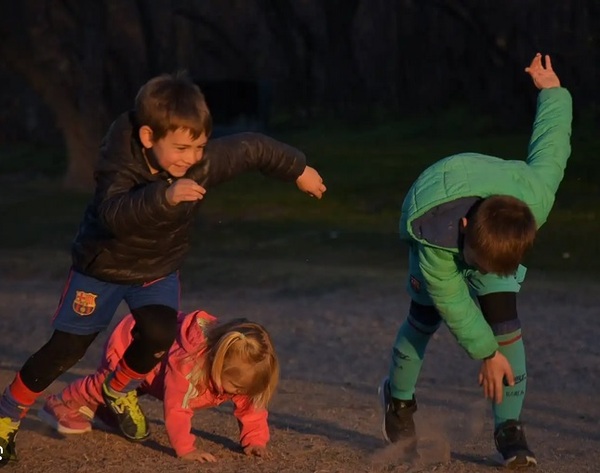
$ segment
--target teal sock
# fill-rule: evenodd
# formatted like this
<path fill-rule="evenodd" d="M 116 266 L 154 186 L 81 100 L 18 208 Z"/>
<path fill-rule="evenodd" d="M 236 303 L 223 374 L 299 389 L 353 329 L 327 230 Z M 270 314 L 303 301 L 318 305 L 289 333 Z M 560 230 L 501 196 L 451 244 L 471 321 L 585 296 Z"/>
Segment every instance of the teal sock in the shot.
<path fill-rule="evenodd" d="M 413 398 L 417 381 L 421 369 L 426 348 L 431 337 L 439 326 L 439 324 L 432 326 L 425 325 L 416 321 L 409 315 L 400 328 L 395 341 L 392 352 L 392 361 L 389 374 L 391 394 L 393 398 L 404 400 L 410 400 Z"/>
<path fill-rule="evenodd" d="M 503 400 L 501 404 L 493 404 L 492 410 L 496 427 L 507 420 L 513 419 L 519 420 L 525 396 L 527 380 L 525 350 L 520 329 L 509 334 L 497 335 L 496 339 L 499 345 L 499 352 L 507 358 L 512 367 L 515 378 L 515 384 L 511 387 L 506 385 L 503 395 Z"/>

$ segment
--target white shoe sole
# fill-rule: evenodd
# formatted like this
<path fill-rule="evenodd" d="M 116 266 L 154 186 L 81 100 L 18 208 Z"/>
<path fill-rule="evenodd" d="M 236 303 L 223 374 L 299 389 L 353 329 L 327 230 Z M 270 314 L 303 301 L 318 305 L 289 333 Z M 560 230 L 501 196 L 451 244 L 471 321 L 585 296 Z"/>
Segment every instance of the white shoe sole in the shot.
<path fill-rule="evenodd" d="M 513 470 L 518 470 L 537 466 L 537 461 L 535 457 L 528 456 L 524 457 L 527 463 L 514 463 L 517 458 L 516 456 L 512 457 L 508 459 L 504 459 L 502 455 L 498 451 L 493 457 L 493 459 L 497 464 Z"/>
<path fill-rule="evenodd" d="M 89 432 L 92 430 L 91 423 L 87 428 L 83 429 L 75 429 L 69 428 L 59 423 L 57 419 L 52 415 L 47 412 L 43 409 L 39 409 L 37 414 L 39 419 L 57 431 L 62 434 L 70 435 L 75 434 L 81 434 Z"/>

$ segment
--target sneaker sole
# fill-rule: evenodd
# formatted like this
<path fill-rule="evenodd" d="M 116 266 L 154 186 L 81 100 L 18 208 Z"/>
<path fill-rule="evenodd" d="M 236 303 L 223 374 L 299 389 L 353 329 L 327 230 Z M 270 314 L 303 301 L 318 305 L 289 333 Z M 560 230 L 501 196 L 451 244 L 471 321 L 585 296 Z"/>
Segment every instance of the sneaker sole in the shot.
<path fill-rule="evenodd" d="M 505 460 L 500 453 L 496 453 L 494 460 L 500 465 L 512 470 L 516 470 L 528 468 L 537 466 L 537 462 L 536 458 L 531 456 L 527 455 L 523 457 L 514 456 Z"/>
<path fill-rule="evenodd" d="M 382 416 L 381 430 L 383 437 L 385 441 L 391 444 L 392 443 L 387 434 L 385 426 L 386 412 L 386 406 L 384 389 L 383 389 L 388 378 L 384 378 L 384 379 L 380 384 L 378 388 L 378 394 L 383 415 Z"/>
<path fill-rule="evenodd" d="M 84 429 L 75 429 L 67 427 L 59 423 L 57 419 L 54 416 L 42 409 L 38 411 L 38 418 L 45 423 L 60 433 L 69 435 L 74 434 L 81 434 L 86 433 L 91 431 L 92 429 L 91 425 Z"/>
<path fill-rule="evenodd" d="M 117 432 L 121 434 L 126 440 L 133 442 L 142 442 L 148 439 L 150 435 L 149 427 L 147 430 L 146 433 L 143 437 L 135 437 L 127 435 L 118 425 L 117 427 Z"/>
<path fill-rule="evenodd" d="M 109 429 L 114 430 L 119 433 L 127 440 L 133 442 L 141 442 L 147 439 L 150 435 L 150 428 L 147 422 L 147 426 L 145 436 L 139 437 L 131 436 L 124 432 L 119 423 L 117 419 L 115 419 L 115 425 L 111 426 L 102 420 L 99 419 L 100 422 Z M 107 402 L 107 408 L 114 416 L 118 416 L 120 412 L 116 412 Z"/>

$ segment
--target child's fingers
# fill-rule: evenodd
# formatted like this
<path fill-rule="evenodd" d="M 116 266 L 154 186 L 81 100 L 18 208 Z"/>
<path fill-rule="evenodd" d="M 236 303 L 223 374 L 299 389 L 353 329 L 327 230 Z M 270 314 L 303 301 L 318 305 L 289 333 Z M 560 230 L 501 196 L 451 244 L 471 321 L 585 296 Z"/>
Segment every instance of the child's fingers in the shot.
<path fill-rule="evenodd" d="M 206 189 L 198 184 L 196 183 L 195 182 L 195 187 L 196 191 L 203 195 L 206 193 Z"/>
<path fill-rule="evenodd" d="M 514 374 L 512 371 L 513 370 L 510 370 L 506 372 L 504 378 L 508 386 L 514 386 L 515 383 Z"/>
<path fill-rule="evenodd" d="M 540 67 L 541 65 L 541 54 L 539 53 L 537 53 L 532 60 L 530 66 L 531 69 L 535 69 Z"/>
<path fill-rule="evenodd" d="M 203 461 L 206 462 L 212 463 L 217 462 L 217 460 L 215 456 L 209 453 L 205 453 L 203 454 L 202 455 Z"/>
<path fill-rule="evenodd" d="M 546 70 L 551 71 L 553 71 L 551 60 L 550 56 L 546 54 L 545 59 Z"/>
<path fill-rule="evenodd" d="M 494 399 L 496 403 L 496 404 L 500 404 L 502 401 L 504 389 L 502 381 L 496 383 L 495 388 L 495 395 Z"/>

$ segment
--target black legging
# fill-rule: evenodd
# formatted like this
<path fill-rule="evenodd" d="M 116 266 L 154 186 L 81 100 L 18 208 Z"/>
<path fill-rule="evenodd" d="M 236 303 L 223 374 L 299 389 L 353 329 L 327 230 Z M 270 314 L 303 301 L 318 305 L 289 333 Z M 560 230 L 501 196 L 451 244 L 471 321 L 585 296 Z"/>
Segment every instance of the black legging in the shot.
<path fill-rule="evenodd" d="M 97 336 L 98 332 L 87 335 L 79 335 L 67 333 L 56 329 L 47 343 L 27 360 L 20 371 L 20 377 L 25 386 L 34 392 L 39 393 L 46 389 L 53 381 L 70 368 L 83 357 L 88 348 Z"/>
<path fill-rule="evenodd" d="M 144 374 L 152 370 L 163 357 L 175 338 L 177 331 L 177 311 L 172 308 L 160 305 L 151 305 L 131 310 L 136 323 L 132 331 L 133 340 L 124 355 L 125 362 L 133 371 Z M 98 334 L 79 335 L 55 330 L 47 343 L 27 360 L 20 371 L 21 381 L 32 391 L 38 393 L 43 391 L 55 380 L 79 361 L 85 353 Z"/>

